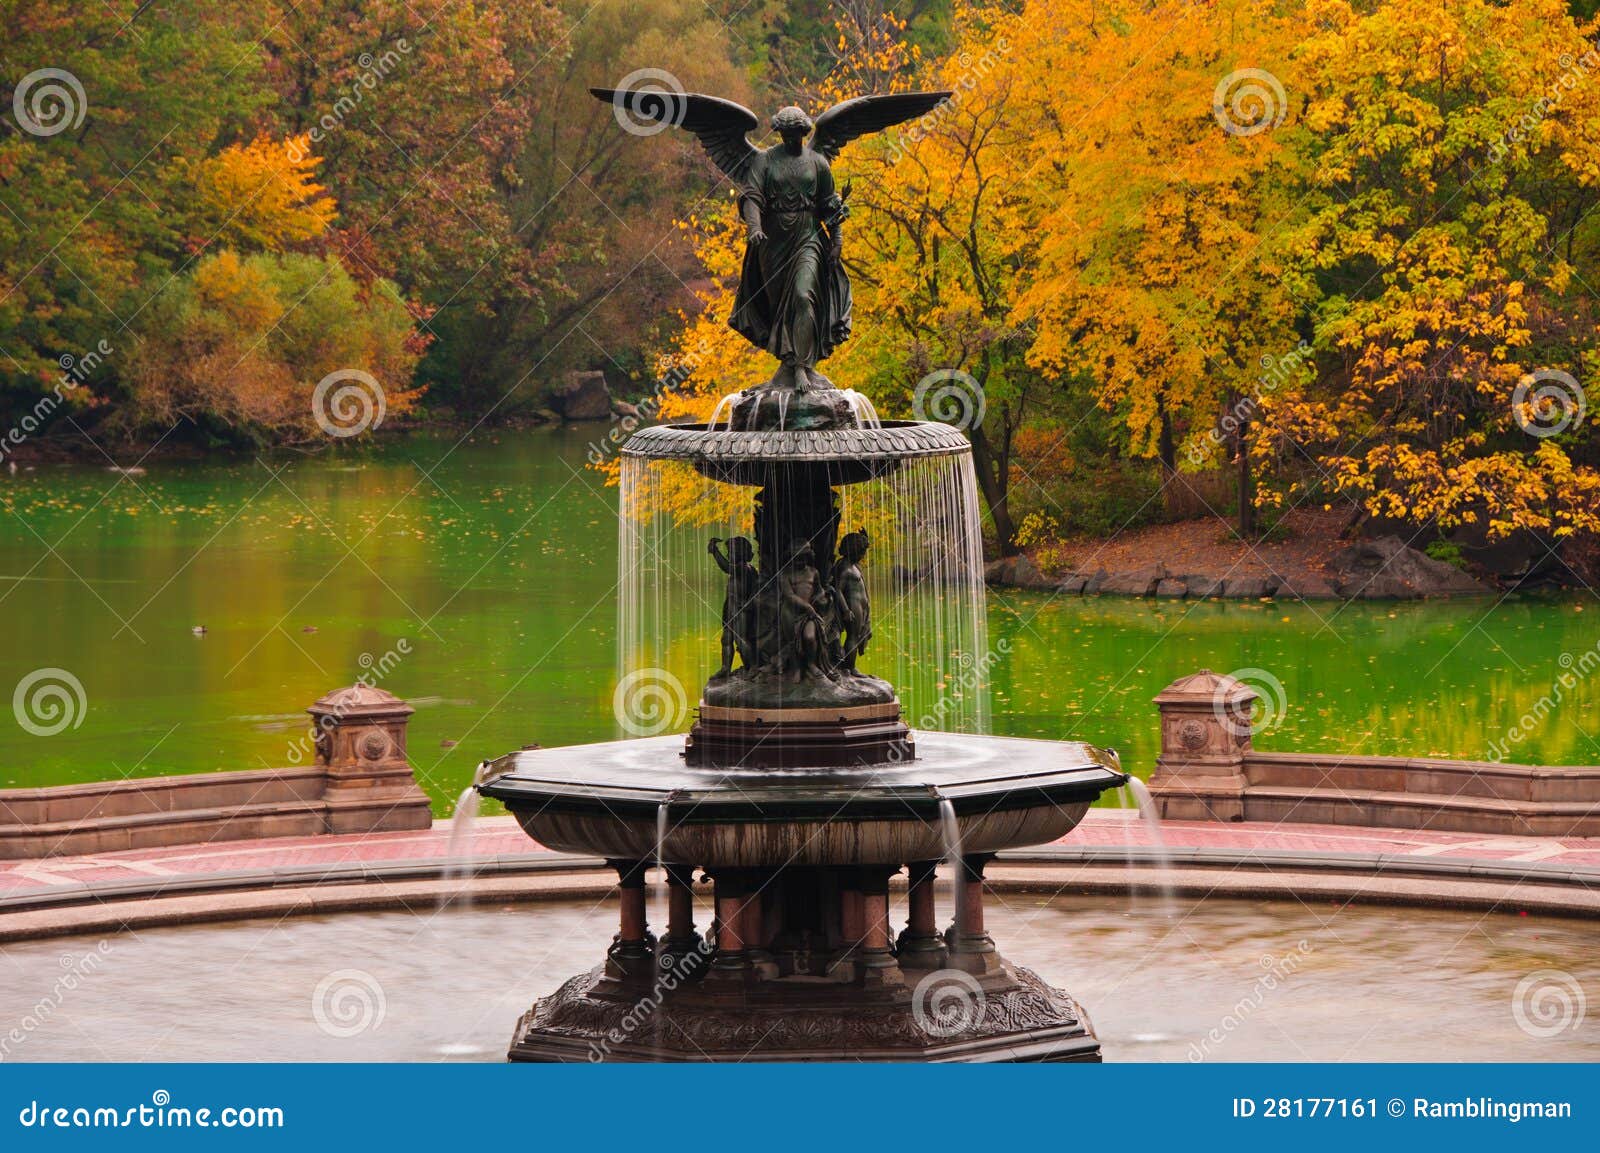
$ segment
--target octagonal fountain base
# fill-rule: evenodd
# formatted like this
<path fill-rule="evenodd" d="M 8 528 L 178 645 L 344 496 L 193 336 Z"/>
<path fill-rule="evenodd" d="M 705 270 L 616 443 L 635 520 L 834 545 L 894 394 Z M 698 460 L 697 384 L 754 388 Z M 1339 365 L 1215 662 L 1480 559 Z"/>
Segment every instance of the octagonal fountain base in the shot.
<path fill-rule="evenodd" d="M 620 879 L 620 927 L 604 964 L 542 999 L 519 1023 L 509 1056 L 528 1061 L 792 1060 L 1094 1061 L 1100 1052 L 1087 1018 L 1070 997 L 1000 957 L 983 924 L 983 871 L 1001 849 L 1054 841 L 1074 828 L 1099 793 L 1126 782 L 1113 754 L 1084 744 L 921 732 L 912 759 L 879 764 L 778 769 L 685 764 L 681 737 L 665 737 L 513 753 L 482 767 L 479 789 L 504 803 L 532 838 L 553 849 L 603 855 Z M 646 873 L 657 867 L 668 885 L 668 925 L 659 940 L 646 926 Z M 941 860 L 951 869 L 954 898 L 948 929 L 937 928 L 934 883 Z M 890 878 L 907 872 L 907 924 L 896 936 L 890 926 Z M 713 886 L 711 931 L 702 937 L 694 925 L 696 872 Z"/>
<path fill-rule="evenodd" d="M 999 962 L 992 973 L 957 984 L 949 971 L 880 971 L 880 982 L 866 988 L 821 977 L 806 985 L 733 985 L 702 979 L 664 990 L 609 977 L 604 966 L 570 980 L 539 1002 L 518 1022 L 508 1057 L 515 1062 L 617 1061 L 622 1062 L 871 1061 L 978 1062 L 1095 1062 L 1101 1051 L 1084 1011 L 1065 993 L 1048 985 L 1030 971 Z"/>

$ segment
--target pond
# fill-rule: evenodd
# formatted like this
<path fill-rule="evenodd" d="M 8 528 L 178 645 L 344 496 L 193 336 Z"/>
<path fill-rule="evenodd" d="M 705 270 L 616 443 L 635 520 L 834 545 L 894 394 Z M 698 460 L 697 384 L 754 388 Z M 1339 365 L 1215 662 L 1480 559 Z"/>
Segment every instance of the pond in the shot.
<path fill-rule="evenodd" d="M 388 441 L 368 455 L 275 456 L 221 463 L 149 461 L 142 475 L 57 465 L 0 477 L 0 599 L 7 639 L 0 651 L 0 689 L 14 704 L 0 715 L 0 787 L 302 763 L 306 756 L 304 706 L 364 673 L 418 706 L 411 728 L 411 760 L 442 814 L 482 759 L 526 744 L 563 745 L 619 736 L 611 702 L 616 684 L 616 491 L 585 463 L 605 425 L 447 439 Z M 1508 760 L 1600 764 L 1593 726 L 1600 690 L 1567 665 L 1600 640 L 1600 604 L 1591 596 L 1396 604 L 1159 602 L 990 592 L 992 728 L 1001 734 L 1083 739 L 1120 748 L 1126 766 L 1148 776 L 1158 745 L 1153 697 L 1167 682 L 1205 666 L 1219 671 L 1260 670 L 1283 688 L 1261 748 L 1488 758 L 1525 713 L 1542 714 Z M 18 708 L 41 686 L 41 669 L 68 674 L 83 690 L 67 721 Z M 685 683 L 716 656 L 714 616 L 684 622 Z M 937 702 L 907 700 L 914 721 Z"/>

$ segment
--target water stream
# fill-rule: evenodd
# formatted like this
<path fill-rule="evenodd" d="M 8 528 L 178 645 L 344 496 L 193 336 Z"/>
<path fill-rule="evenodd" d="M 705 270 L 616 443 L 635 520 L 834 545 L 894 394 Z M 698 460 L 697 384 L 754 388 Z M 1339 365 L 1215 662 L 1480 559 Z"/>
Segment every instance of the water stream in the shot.
<path fill-rule="evenodd" d="M 1171 917 L 1176 908 L 1172 858 L 1163 834 L 1157 806 L 1145 782 L 1136 777 L 1130 777 L 1125 788 L 1132 796 L 1150 839 L 1155 871 L 1156 887 L 1160 898 L 1158 910 L 1163 917 Z M 1139 892 L 1136 886 L 1132 891 Z"/>
<path fill-rule="evenodd" d="M 471 855 L 474 843 L 474 827 L 481 808 L 481 797 L 475 785 L 470 785 L 459 794 L 450 823 L 446 862 L 440 876 L 445 882 L 439 905 L 441 910 L 449 906 L 466 907 L 471 905 L 471 886 L 462 883 L 470 878 L 475 870 Z M 460 892 L 453 891 L 459 885 Z"/>
<path fill-rule="evenodd" d="M 945 861 L 951 865 L 955 936 L 958 942 L 965 929 L 964 919 L 966 878 L 962 855 L 960 827 L 952 802 L 942 798 L 939 802 L 940 822 Z"/>
<path fill-rule="evenodd" d="M 736 392 L 725 395 L 718 401 L 708 422 L 708 428 L 714 429 L 720 424 L 725 425 L 728 431 L 732 431 L 732 420 L 733 406 L 742 396 L 743 392 Z"/>
<path fill-rule="evenodd" d="M 858 663 L 862 671 L 885 677 L 896 686 L 912 728 L 970 732 L 990 731 L 989 686 L 1008 651 L 989 648 L 979 499 L 970 457 L 953 455 L 909 460 L 885 477 L 837 486 L 840 534 L 863 529 L 871 547 L 860 568 L 871 599 L 873 637 Z M 719 632 L 728 579 L 707 548 L 712 539 L 752 538 L 756 486 L 721 484 L 702 477 L 686 462 L 628 458 L 621 460 L 620 490 L 617 684 L 627 686 L 616 699 L 617 736 L 647 736 L 686 729 L 694 695 L 720 664 Z M 825 572 L 832 559 L 819 558 Z"/>

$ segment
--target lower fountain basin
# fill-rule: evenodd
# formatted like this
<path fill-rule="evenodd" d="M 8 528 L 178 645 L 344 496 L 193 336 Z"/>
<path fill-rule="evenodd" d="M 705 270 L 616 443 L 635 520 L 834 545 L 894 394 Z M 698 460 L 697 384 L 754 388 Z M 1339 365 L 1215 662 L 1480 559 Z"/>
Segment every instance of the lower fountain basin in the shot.
<path fill-rule="evenodd" d="M 1497 912 L 1353 905 L 1305 892 L 1300 899 L 1177 898 L 1170 913 L 1149 897 L 1033 894 L 1009 896 L 989 910 L 989 928 L 1049 985 L 1069 987 L 1090 1010 L 1108 1061 L 1429 1061 L 1600 1061 L 1600 1032 L 1592 1023 L 1600 966 L 1593 921 L 1518 914 L 1515 900 Z M 327 913 L 212 924 L 172 925 L 104 936 L 11 941 L 4 946 L 11 979 L 0 985 L 0 1018 L 10 1029 L 29 1019 L 69 959 L 111 951 L 9 1054 L 7 1063 L 74 1061 L 505 1061 L 507 1024 L 606 948 L 617 928 L 614 912 L 590 898 L 400 911 Z M 1530 1019 L 1513 1011 L 1519 981 L 1538 970 L 1566 974 L 1590 991 L 1588 1020 L 1560 1030 L 1525 1028 Z M 653 893 L 652 922 L 665 920 L 665 895 Z"/>
<path fill-rule="evenodd" d="M 940 817 L 945 801 L 954 810 L 963 854 L 979 854 L 1058 840 L 1078 824 L 1094 798 L 1126 781 L 1113 753 L 1082 743 L 927 732 L 916 734 L 916 760 L 857 768 L 792 770 L 697 768 L 684 764 L 681 735 L 514 752 L 487 764 L 480 774 L 480 792 L 503 802 L 531 837 L 550 848 L 622 859 L 709 863 L 730 867 L 885 864 L 941 859 L 947 850 Z M 669 830 L 659 847 L 657 829 Z"/>

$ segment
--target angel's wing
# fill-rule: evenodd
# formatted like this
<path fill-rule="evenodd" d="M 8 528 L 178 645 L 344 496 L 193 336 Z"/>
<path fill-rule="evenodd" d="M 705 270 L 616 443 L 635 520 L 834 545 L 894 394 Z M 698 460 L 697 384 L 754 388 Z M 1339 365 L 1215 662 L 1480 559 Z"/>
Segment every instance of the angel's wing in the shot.
<path fill-rule="evenodd" d="M 812 148 L 826 155 L 830 162 L 836 159 L 844 145 L 860 137 L 921 116 L 932 110 L 952 95 L 950 91 L 924 92 L 862 96 L 838 103 L 817 118 L 811 141 Z"/>
<path fill-rule="evenodd" d="M 722 172 L 735 181 L 742 181 L 756 152 L 746 139 L 746 134 L 759 125 L 757 115 L 738 103 L 706 95 L 646 89 L 630 91 L 590 88 L 591 95 L 614 105 L 620 117 L 633 117 L 644 122 L 680 127 L 694 134 Z"/>

